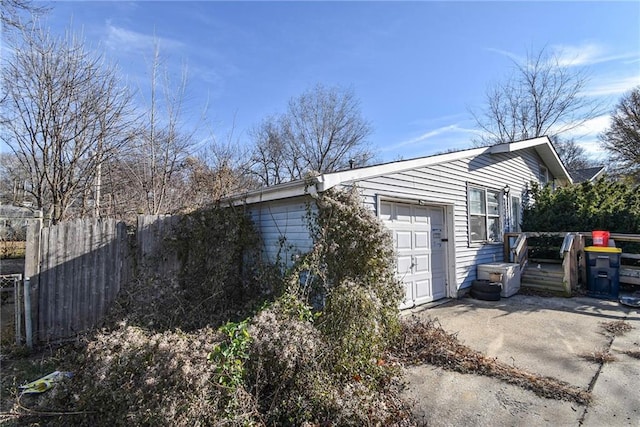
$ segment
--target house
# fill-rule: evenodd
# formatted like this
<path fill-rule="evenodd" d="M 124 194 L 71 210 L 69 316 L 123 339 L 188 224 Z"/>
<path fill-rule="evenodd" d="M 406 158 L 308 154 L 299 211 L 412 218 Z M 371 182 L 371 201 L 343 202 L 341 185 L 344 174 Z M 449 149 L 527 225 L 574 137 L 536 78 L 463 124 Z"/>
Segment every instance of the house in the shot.
<path fill-rule="evenodd" d="M 591 182 L 595 182 L 599 178 L 603 176 L 605 172 L 605 166 L 597 166 L 595 167 L 573 170 L 569 171 L 570 174 L 574 183 Z"/>
<path fill-rule="evenodd" d="M 310 180 L 296 181 L 252 191 L 230 199 L 235 204 L 245 204 L 263 239 L 263 253 L 269 260 L 288 259 L 293 255 L 309 250 L 311 243 L 306 219 L 307 207 L 318 194 L 333 188 L 357 187 L 365 205 L 380 218 L 392 233 L 396 252 L 398 273 L 406 285 L 406 298 L 402 307 L 409 307 L 448 297 L 457 297 L 461 289 L 469 287 L 476 276 L 476 265 L 503 261 L 503 232 L 519 230 L 522 206 L 532 182 L 554 185 L 571 185 L 572 180 L 547 136 L 533 139 L 418 158 L 322 174 Z"/>

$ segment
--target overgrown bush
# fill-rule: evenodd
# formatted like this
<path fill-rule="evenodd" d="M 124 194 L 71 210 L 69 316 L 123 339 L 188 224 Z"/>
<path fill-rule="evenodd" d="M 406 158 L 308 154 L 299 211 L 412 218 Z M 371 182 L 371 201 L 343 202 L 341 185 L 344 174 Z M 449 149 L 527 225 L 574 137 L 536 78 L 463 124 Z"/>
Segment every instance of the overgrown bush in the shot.
<path fill-rule="evenodd" d="M 254 240 L 249 223 L 232 212 L 198 212 L 177 227 L 181 232 L 168 242 L 179 254 L 184 267 L 180 274 L 159 280 L 158 276 L 142 278 L 122 296 L 109 328 L 97 332 L 85 343 L 69 351 L 59 369 L 73 371 L 77 376 L 43 398 L 30 403 L 37 411 L 71 411 L 78 414 L 47 418 L 49 425 L 341 425 L 409 425 L 409 411 L 399 395 L 398 367 L 388 358 L 388 350 L 399 330 L 398 307 L 403 290 L 395 277 L 393 252 L 389 234 L 353 191 L 345 192 L 332 191 L 322 195 L 309 217 L 314 243 L 313 250 L 289 270 L 277 276 L 272 269 L 257 268 L 246 275 L 247 250 Z M 254 298 L 251 288 L 285 290 L 251 316 L 241 317 L 245 297 Z M 269 275 L 255 275 L 264 270 Z M 313 306 L 320 300 L 323 307 Z"/>
<path fill-rule="evenodd" d="M 252 340 L 246 385 L 259 402 L 261 412 L 268 424 L 300 424 L 318 417 L 327 412 L 321 409 L 330 402 L 325 397 L 318 394 L 319 390 L 331 390 L 331 379 L 321 367 L 321 361 L 326 348 L 317 329 L 312 325 L 313 317 L 308 307 L 294 296 L 287 294 L 261 311 L 252 318 L 249 330 Z"/>
<path fill-rule="evenodd" d="M 117 320 L 126 319 L 129 323 L 156 330 L 163 330 L 175 328 L 191 331 L 210 325 L 220 325 L 229 320 L 241 320 L 256 306 L 266 288 L 257 276 L 261 271 L 259 264 L 252 264 L 258 245 L 258 236 L 252 224 L 242 209 L 222 208 L 211 208 L 193 212 L 182 217 L 174 224 L 157 251 L 158 255 L 149 257 L 142 266 L 138 266 L 138 275 L 122 292 L 116 303 L 117 309 L 110 318 Z M 177 259 L 178 268 L 170 269 L 164 264 L 171 263 L 171 259 Z"/>
<path fill-rule="evenodd" d="M 403 296 L 403 289 L 395 274 L 395 260 L 392 238 L 380 220 L 364 207 L 356 187 L 346 191 L 327 191 L 317 200 L 316 209 L 310 209 L 310 227 L 314 243 L 313 249 L 293 271 L 308 271 L 310 293 L 313 301 L 319 299 L 325 302 L 317 326 L 334 348 L 331 363 L 346 376 L 356 376 L 375 380 L 380 372 L 377 362 L 399 331 L 399 304 Z M 295 281 L 300 275 L 293 275 Z"/>
<path fill-rule="evenodd" d="M 330 191 L 323 194 L 309 209 L 309 224 L 314 243 L 312 250 L 301 258 L 285 275 L 286 290 L 284 294 L 249 320 L 250 349 L 245 368 L 246 376 L 244 386 L 255 398 L 263 420 L 270 425 L 300 425 L 306 423 L 336 425 L 389 425 L 406 421 L 408 411 L 398 396 L 397 368 L 386 360 L 389 347 L 399 330 L 398 309 L 403 290 L 395 276 L 393 247 L 389 234 L 373 214 L 363 207 L 357 192 L 354 188 L 350 191 Z"/>
<path fill-rule="evenodd" d="M 532 189 L 534 204 L 524 209 L 522 231 L 553 232 L 603 230 L 620 233 L 635 234 L 640 233 L 640 188 L 631 184 L 601 179 L 594 183 L 586 182 L 577 185 L 557 188 L 552 190 L 550 186 L 541 187 L 534 184 Z"/>
<path fill-rule="evenodd" d="M 344 346 L 331 343 L 313 324 L 317 317 L 312 314 L 311 307 L 291 294 L 286 294 L 254 317 L 249 328 L 252 341 L 248 363 L 246 385 L 258 402 L 263 421 L 268 425 L 332 425 L 341 426 L 382 425 L 396 425 L 407 421 L 408 413 L 404 404 L 399 397 L 398 382 L 390 375 L 396 372 L 388 365 L 380 366 L 380 370 L 387 370 L 386 382 L 371 383 L 359 376 L 348 377 L 342 374 L 345 370 L 333 363 L 339 359 L 348 363 L 349 355 L 336 356 L 335 352 Z M 351 357 L 359 361 L 360 354 L 352 353 Z M 360 338 L 353 334 L 353 338 L 360 343 Z"/>
<path fill-rule="evenodd" d="M 194 333 L 184 333 L 180 331 L 168 331 L 157 333 L 121 323 L 116 329 L 99 331 L 85 344 L 79 343 L 80 348 L 66 347 L 64 356 L 60 356 L 58 369 L 72 371 L 74 376 L 45 394 L 31 397 L 22 396 L 22 404 L 37 412 L 59 413 L 59 416 L 48 416 L 43 419 L 47 425 L 57 426 L 86 425 L 106 426 L 111 425 L 200 426 L 215 425 L 221 420 L 219 403 L 224 390 L 216 386 L 215 366 L 207 361 L 207 353 L 222 338 L 214 329 L 204 328 Z"/>
<path fill-rule="evenodd" d="M 640 186 L 625 182 L 616 182 L 605 179 L 599 179 L 596 183 L 586 182 L 576 185 L 553 189 L 549 186 L 541 187 L 534 184 L 532 189 L 534 204 L 524 209 L 522 227 L 523 231 L 547 232 L 559 232 L 605 230 L 615 233 L 632 234 L 640 234 Z M 616 242 L 616 246 L 621 248 L 626 253 L 640 253 L 640 244 L 632 242 Z M 625 263 L 633 263 L 625 259 Z"/>
<path fill-rule="evenodd" d="M 251 264 L 246 265 L 246 261 L 253 262 L 256 255 L 259 239 L 251 221 L 242 208 L 215 208 L 197 211 L 184 216 L 177 227 L 175 244 L 182 266 L 180 277 L 181 285 L 189 290 L 187 302 L 201 309 L 222 311 L 226 313 L 237 308 L 241 302 L 254 297 L 260 288 L 260 283 L 250 282 Z"/>

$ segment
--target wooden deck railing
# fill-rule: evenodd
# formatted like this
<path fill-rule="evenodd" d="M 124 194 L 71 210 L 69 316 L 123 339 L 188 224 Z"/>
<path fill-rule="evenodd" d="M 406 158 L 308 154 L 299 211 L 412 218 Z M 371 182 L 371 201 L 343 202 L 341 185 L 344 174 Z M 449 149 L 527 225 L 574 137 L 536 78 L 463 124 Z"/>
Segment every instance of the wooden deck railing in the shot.
<path fill-rule="evenodd" d="M 529 262 L 527 253 L 529 248 L 527 241 L 529 237 L 548 236 L 564 237 L 560 250 L 560 257 L 562 258 L 563 282 L 564 293 L 569 294 L 581 284 L 586 284 L 587 276 L 586 259 L 584 255 L 584 250 L 587 240 L 592 238 L 592 232 L 548 233 L 526 232 L 528 233 L 505 233 L 504 240 L 505 260 L 520 264 L 523 272 Z M 619 279 L 622 284 L 640 285 L 640 267 L 634 267 L 626 265 L 621 265 Z M 613 233 L 609 237 L 615 242 L 629 242 L 640 243 L 640 235 Z M 640 254 L 624 252 L 620 255 L 622 259 L 640 260 Z"/>
<path fill-rule="evenodd" d="M 640 267 L 633 267 L 625 265 L 621 265 L 620 270 L 620 283 L 636 285 L 640 285 Z M 627 242 L 640 243 L 640 235 L 636 234 L 626 234 L 612 233 L 609 238 L 617 242 Z M 640 254 L 636 253 L 623 252 L 621 255 L 621 259 L 640 260 Z M 590 237 L 591 237 L 591 233 L 583 233 Z"/>

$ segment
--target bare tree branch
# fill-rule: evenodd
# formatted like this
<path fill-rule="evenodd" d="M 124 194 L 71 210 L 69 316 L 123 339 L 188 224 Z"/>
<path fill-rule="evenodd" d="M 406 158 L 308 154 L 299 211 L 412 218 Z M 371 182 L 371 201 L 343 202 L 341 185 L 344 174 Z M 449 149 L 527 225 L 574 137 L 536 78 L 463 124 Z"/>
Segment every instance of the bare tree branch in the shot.
<path fill-rule="evenodd" d="M 30 29 L 23 30 L 22 41 L 3 68 L 3 84 L 7 92 L 0 115 L 7 131 L 1 136 L 6 144 L 12 149 L 29 181 L 28 189 L 38 208 L 48 211 L 54 221 L 60 221 L 69 215 L 68 210 L 93 182 L 98 166 L 116 155 L 121 147 L 130 140 L 131 113 L 130 104 L 131 96 L 126 87 L 120 86 L 115 67 L 106 65 L 101 56 L 86 51 L 81 41 L 71 34 L 56 39 L 37 24 Z"/>
<path fill-rule="evenodd" d="M 601 106 L 581 94 L 589 80 L 584 69 L 566 68 L 560 62 L 557 56 L 550 55 L 543 49 L 535 54 L 530 53 L 524 63 L 513 61 L 515 71 L 511 77 L 504 82 L 493 85 L 486 92 L 486 105 L 482 111 L 472 113 L 478 127 L 482 130 L 484 134 L 474 143 L 480 146 L 533 138 L 545 135 L 555 136 L 580 127 L 588 120 L 597 116 L 601 111 Z"/>
<path fill-rule="evenodd" d="M 611 155 L 619 172 L 623 175 L 632 176 L 635 180 L 640 181 L 637 174 L 640 174 L 640 86 L 638 86 L 622 97 L 612 113 L 611 120 L 609 128 L 600 135 L 600 139 L 603 143 L 605 148 Z"/>
<path fill-rule="evenodd" d="M 361 117 L 359 102 L 352 91 L 336 87 L 327 88 L 319 84 L 289 101 L 287 113 L 266 119 L 261 125 L 253 130 L 254 146 L 252 157 L 253 163 L 252 171 L 263 185 L 271 185 L 302 178 L 308 173 L 316 172 L 321 173 L 349 168 L 351 161 L 358 165 L 365 165 L 374 157 L 365 140 L 371 132 L 371 125 Z"/>

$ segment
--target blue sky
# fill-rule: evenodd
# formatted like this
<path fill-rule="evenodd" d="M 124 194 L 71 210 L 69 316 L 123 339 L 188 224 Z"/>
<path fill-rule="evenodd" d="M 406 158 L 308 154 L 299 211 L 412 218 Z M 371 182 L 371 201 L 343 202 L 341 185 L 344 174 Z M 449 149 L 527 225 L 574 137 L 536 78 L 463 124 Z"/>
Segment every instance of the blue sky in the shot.
<path fill-rule="evenodd" d="M 53 3 L 46 23 L 57 33 L 71 26 L 74 31 L 82 32 L 88 44 L 105 52 L 105 56 L 119 65 L 131 85 L 145 91 L 155 38 L 160 43 L 161 55 L 177 79 L 181 64 L 186 64 L 189 75 L 189 117 L 199 117 L 207 104 L 207 123 L 200 134 L 212 132 L 223 141 L 233 128 L 235 141 L 245 145 L 250 139 L 247 130 L 267 116 L 285 111 L 288 100 L 317 83 L 351 87 L 361 102 L 362 115 L 374 126 L 369 139 L 382 161 L 416 157 L 450 149 L 470 147 L 475 127 L 469 110 L 482 108 L 487 85 L 503 80 L 511 72 L 512 60 L 543 48 L 560 53 L 570 66 L 587 66 L 591 79 L 585 94 L 603 103 L 607 112 L 573 134 L 594 157 L 598 157 L 597 134 L 608 124 L 608 112 L 624 92 L 640 84 L 640 2 L 226 2 L 212 1 L 116 2 L 77 1 Z"/>

